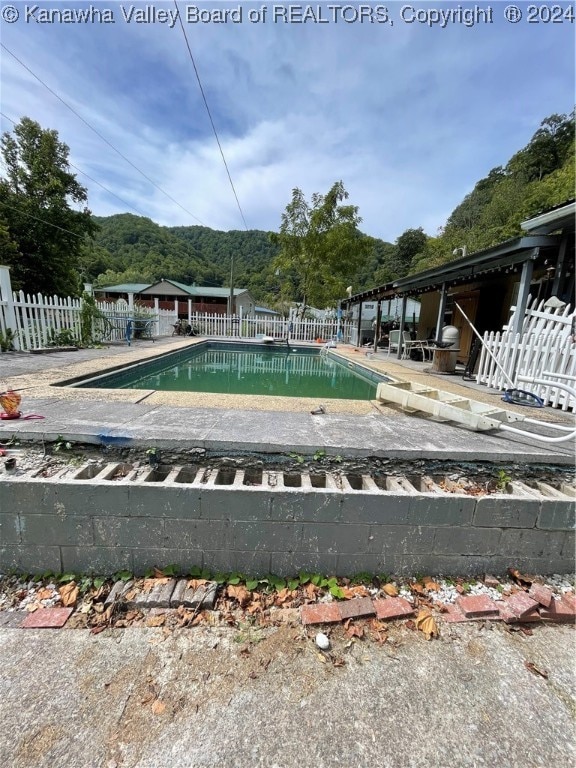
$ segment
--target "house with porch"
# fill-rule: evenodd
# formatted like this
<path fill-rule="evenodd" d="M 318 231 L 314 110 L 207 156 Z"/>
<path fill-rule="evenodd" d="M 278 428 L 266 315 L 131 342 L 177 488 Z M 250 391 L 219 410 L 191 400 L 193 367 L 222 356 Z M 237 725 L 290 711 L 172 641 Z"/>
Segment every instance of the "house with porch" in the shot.
<path fill-rule="evenodd" d="M 130 283 L 92 289 L 95 297 L 98 301 L 108 302 L 123 299 L 130 305 L 137 303 L 141 306 L 154 307 L 161 309 L 172 310 L 176 307 L 179 318 L 184 319 L 193 314 L 241 314 L 246 317 L 270 317 L 274 310 L 258 306 L 255 300 L 247 289 L 237 287 L 233 291 L 232 309 L 230 313 L 231 293 L 230 288 L 188 285 L 168 279 L 164 279 L 152 284 Z"/>
<path fill-rule="evenodd" d="M 509 321 L 512 307 L 516 308 L 513 317 L 512 332 L 521 333 L 530 296 L 533 306 L 554 298 L 555 304 L 574 307 L 574 275 L 576 203 L 570 200 L 521 223 L 522 235 L 478 252 L 468 254 L 464 243 L 461 257 L 440 266 L 423 271 L 371 289 L 342 300 L 341 305 L 345 311 L 354 311 L 360 329 L 365 304 L 377 303 L 377 316 L 382 318 L 389 300 L 402 300 L 399 323 L 401 331 L 413 320 L 407 308 L 409 299 L 420 300 L 420 311 L 417 326 L 417 339 L 440 339 L 444 325 L 453 325 L 459 329 L 459 344 L 458 361 L 467 364 L 474 338 L 472 329 L 455 304 L 460 306 L 481 335 L 501 330 Z M 400 345 L 398 357 L 403 353 Z"/>

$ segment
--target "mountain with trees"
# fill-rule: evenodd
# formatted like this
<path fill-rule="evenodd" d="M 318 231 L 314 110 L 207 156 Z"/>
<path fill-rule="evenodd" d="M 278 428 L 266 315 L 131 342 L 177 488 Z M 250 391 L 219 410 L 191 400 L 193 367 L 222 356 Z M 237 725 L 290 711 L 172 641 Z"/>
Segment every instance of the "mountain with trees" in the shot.
<path fill-rule="evenodd" d="M 313 194 L 309 203 L 299 189 L 295 189 L 280 220 L 279 233 L 256 230 L 219 232 L 202 226 L 164 227 L 147 218 L 126 213 L 107 217 L 94 217 L 87 206 L 87 190 L 78 183 L 68 164 L 69 148 L 58 139 L 57 131 L 43 129 L 27 117 L 1 138 L 0 149 L 4 166 L 0 180 L 0 263 L 10 265 L 14 288 L 30 293 L 79 295 L 83 282 L 92 282 L 100 286 L 128 282 L 152 283 L 164 278 L 210 286 L 230 286 L 232 260 L 234 286 L 248 288 L 259 302 L 280 307 L 286 300 L 332 306 L 351 284 L 355 293 L 452 260 L 454 249 L 466 246 L 469 254 L 521 234 L 520 224 L 524 220 L 575 196 L 575 114 L 553 115 L 544 120 L 526 147 L 516 152 L 506 165 L 492 169 L 453 211 L 440 233 L 432 238 L 420 227 L 407 229 L 392 244 L 361 233 L 358 207 L 348 204 L 343 182 L 336 182 L 326 194 Z"/>

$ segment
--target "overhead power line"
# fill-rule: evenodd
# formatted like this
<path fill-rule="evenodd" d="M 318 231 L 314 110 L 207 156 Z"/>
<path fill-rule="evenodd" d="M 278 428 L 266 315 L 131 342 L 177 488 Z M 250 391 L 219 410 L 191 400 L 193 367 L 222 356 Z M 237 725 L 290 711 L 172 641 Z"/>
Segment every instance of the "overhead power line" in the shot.
<path fill-rule="evenodd" d="M 37 221 L 46 225 L 57 229 L 78 238 L 84 240 L 86 235 L 80 235 L 69 230 L 37 217 L 27 213 L 23 211 L 19 208 L 8 204 L 3 201 L 0 201 L 0 205 L 1 205 L 22 215 Z"/>
<path fill-rule="evenodd" d="M 198 83 L 201 94 L 222 159 L 240 214 L 246 230 L 248 231 L 248 227 L 242 209 L 225 157 L 208 103 L 196 64 L 191 48 L 178 5 L 177 0 L 173 0 L 177 11 L 177 15 L 189 55 Z"/>
<path fill-rule="evenodd" d="M 53 95 L 115 152 L 151 184 L 186 213 L 203 226 L 207 226 L 192 213 L 183 206 L 148 176 L 130 160 L 71 106 L 55 91 L 51 88 L 9 49 L 1 42 L 0 46 Z"/>

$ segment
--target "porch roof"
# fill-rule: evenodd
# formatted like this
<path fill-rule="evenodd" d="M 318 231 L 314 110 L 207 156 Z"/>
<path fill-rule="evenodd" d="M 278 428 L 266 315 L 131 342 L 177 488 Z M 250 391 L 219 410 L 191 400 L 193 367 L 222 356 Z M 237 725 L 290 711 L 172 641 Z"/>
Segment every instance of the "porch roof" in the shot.
<path fill-rule="evenodd" d="M 396 296 L 412 295 L 441 289 L 444 283 L 459 283 L 470 282 L 487 273 L 500 271 L 504 268 L 516 265 L 538 256 L 537 249 L 556 247 L 559 242 L 558 236 L 524 235 L 446 263 L 357 294 L 342 301 L 343 307 L 363 301 L 375 301 Z"/>

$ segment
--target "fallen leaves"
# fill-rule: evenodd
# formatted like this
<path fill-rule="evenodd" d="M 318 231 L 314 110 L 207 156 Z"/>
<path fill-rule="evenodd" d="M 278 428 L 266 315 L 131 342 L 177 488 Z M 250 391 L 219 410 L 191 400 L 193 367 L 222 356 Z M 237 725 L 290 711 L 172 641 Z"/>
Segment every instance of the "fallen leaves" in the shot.
<path fill-rule="evenodd" d="M 75 607 L 78 597 L 79 589 L 75 582 L 72 581 L 59 588 L 59 592 L 61 601 L 64 607 Z"/>
<path fill-rule="evenodd" d="M 430 640 L 434 637 L 439 637 L 439 632 L 438 627 L 430 611 L 426 608 L 422 608 L 419 612 L 415 620 L 415 624 L 417 629 L 423 632 L 426 640 Z"/>
<path fill-rule="evenodd" d="M 241 608 L 243 608 L 250 603 L 252 599 L 252 594 L 244 586 L 240 585 L 228 585 L 227 590 L 227 595 L 232 598 L 237 600 Z"/>
<path fill-rule="evenodd" d="M 507 569 L 510 576 L 516 583 L 523 587 L 530 587 L 534 580 L 532 576 L 522 574 L 519 570 L 511 567 Z"/>
<path fill-rule="evenodd" d="M 396 597 L 399 593 L 397 588 L 394 584 L 390 583 L 387 583 L 382 586 L 382 590 L 386 593 L 385 594 L 391 597 Z"/>
<path fill-rule="evenodd" d="M 146 619 L 144 624 L 148 627 L 159 627 L 164 625 L 166 617 L 164 614 L 157 614 L 155 615 L 149 615 Z"/>
<path fill-rule="evenodd" d="M 348 619 L 344 625 L 344 630 L 346 635 L 350 638 L 354 638 L 363 639 L 364 635 L 364 629 L 361 625 L 357 624 L 351 622 L 351 619 Z"/>

